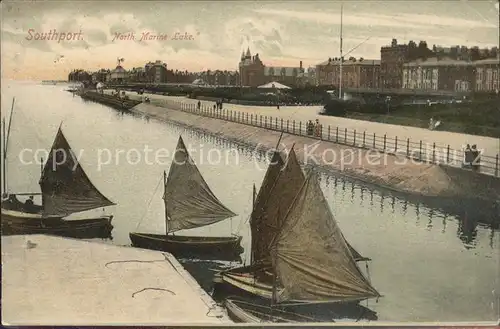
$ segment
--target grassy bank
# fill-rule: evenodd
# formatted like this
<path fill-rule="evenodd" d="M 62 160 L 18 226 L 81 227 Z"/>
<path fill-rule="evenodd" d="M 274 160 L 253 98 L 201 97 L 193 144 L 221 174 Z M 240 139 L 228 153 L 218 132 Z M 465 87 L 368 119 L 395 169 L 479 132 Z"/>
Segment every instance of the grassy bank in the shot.
<path fill-rule="evenodd" d="M 490 99 L 465 103 L 425 105 L 402 105 L 398 106 L 382 107 L 367 109 L 370 105 L 347 108 L 344 111 L 337 108 L 331 108 L 325 112 L 329 115 L 346 117 L 354 119 L 416 127 L 425 128 L 429 127 L 430 118 L 441 121 L 440 130 L 498 138 L 500 138 L 500 106 L 497 99 Z"/>

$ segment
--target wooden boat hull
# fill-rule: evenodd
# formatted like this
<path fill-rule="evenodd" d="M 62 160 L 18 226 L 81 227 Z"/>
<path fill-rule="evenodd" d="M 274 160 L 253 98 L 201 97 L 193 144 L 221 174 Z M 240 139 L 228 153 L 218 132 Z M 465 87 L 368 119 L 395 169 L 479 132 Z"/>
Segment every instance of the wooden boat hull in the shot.
<path fill-rule="evenodd" d="M 139 233 L 131 232 L 129 236 L 133 246 L 141 248 L 168 252 L 179 257 L 199 257 L 205 259 L 228 260 L 234 260 L 238 259 L 243 250 L 240 244 L 242 236 L 222 237 L 205 237 L 191 236 L 163 235 L 159 234 Z"/>
<path fill-rule="evenodd" d="M 311 322 L 315 320 L 309 317 L 275 308 L 269 306 L 253 303 L 238 299 L 232 298 L 226 298 L 223 305 L 225 306 L 229 316 L 234 321 L 240 323 L 261 323 L 265 322 L 284 323 Z"/>
<path fill-rule="evenodd" d="M 245 296 L 250 298 L 255 297 L 261 298 L 265 300 L 271 300 L 273 292 L 273 279 L 270 265 L 251 265 L 249 266 L 245 266 L 233 268 L 225 271 L 220 272 L 214 276 L 214 288 L 218 294 Z M 360 298 L 346 301 L 334 301 L 324 304 L 344 304 L 348 305 L 357 304 L 366 298 Z M 304 306 L 308 302 L 301 301 L 290 301 L 290 303 L 303 303 Z M 260 275 L 255 275 L 256 272 L 260 272 Z"/>
<path fill-rule="evenodd" d="M 1 208 L 1 221 L 2 235 L 38 234 L 48 234 L 69 237 L 89 239 L 96 238 L 100 238 L 104 239 L 111 238 L 111 232 L 113 228 L 111 223 L 113 216 L 105 216 L 93 218 L 74 220 L 65 220 L 60 217 L 52 217 L 44 218 L 39 214 L 32 214 L 18 211 L 8 210 Z"/>
<path fill-rule="evenodd" d="M 273 284 L 272 275 L 262 275 L 258 277 L 253 274 L 257 271 L 265 271 L 271 268 L 268 266 L 260 265 L 262 266 L 251 265 L 249 266 L 238 267 L 218 273 L 214 278 L 215 289 L 219 291 L 223 291 L 224 293 L 241 295 L 256 296 L 269 300 L 272 298 L 273 288 Z"/>

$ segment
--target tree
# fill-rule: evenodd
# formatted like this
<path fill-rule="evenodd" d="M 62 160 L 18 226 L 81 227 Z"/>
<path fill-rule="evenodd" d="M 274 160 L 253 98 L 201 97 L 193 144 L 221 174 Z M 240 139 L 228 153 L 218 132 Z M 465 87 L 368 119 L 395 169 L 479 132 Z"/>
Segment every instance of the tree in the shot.
<path fill-rule="evenodd" d="M 489 54 L 490 56 L 490 58 L 497 58 L 498 54 L 498 48 L 495 47 L 491 49 Z"/>
<path fill-rule="evenodd" d="M 470 60 L 472 61 L 476 61 L 482 58 L 481 57 L 479 50 L 479 48 L 478 47 L 474 47 L 470 49 L 469 48 L 469 52 Z"/>
<path fill-rule="evenodd" d="M 417 59 L 418 56 L 417 47 L 416 43 L 414 41 L 410 40 L 408 44 L 408 56 L 410 60 L 414 60 Z"/>

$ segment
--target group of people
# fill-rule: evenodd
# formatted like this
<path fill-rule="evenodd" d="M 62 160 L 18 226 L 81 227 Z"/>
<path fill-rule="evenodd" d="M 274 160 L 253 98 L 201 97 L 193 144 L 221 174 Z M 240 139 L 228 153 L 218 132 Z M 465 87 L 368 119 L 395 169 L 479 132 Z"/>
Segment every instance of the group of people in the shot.
<path fill-rule="evenodd" d="M 38 211 L 37 210 L 34 203 L 34 196 L 31 195 L 23 204 L 18 200 L 15 194 L 11 194 L 3 193 L 2 196 L 2 206 L 7 209 L 14 210 L 20 210 L 24 211 L 28 213 L 35 213 Z M 18 208 L 22 205 L 22 209 Z"/>
<path fill-rule="evenodd" d="M 468 143 L 467 145 L 464 152 L 464 165 L 470 167 L 474 170 L 478 169 L 480 165 L 480 152 L 475 144 L 471 147 Z"/>
<path fill-rule="evenodd" d="M 322 135 L 322 126 L 319 122 L 319 118 L 318 120 L 317 118 L 315 124 L 311 119 L 307 124 L 307 128 L 306 126 L 307 131 L 307 135 L 317 137 L 321 137 Z"/>

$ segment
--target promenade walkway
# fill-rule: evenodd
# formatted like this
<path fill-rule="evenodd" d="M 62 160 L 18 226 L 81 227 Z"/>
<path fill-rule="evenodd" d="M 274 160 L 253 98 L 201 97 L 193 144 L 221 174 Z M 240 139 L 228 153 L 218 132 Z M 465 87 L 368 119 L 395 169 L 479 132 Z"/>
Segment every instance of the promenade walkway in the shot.
<path fill-rule="evenodd" d="M 247 106 L 231 104 L 224 104 L 222 118 L 232 113 L 236 116 L 234 121 L 245 123 L 250 119 L 252 125 L 266 126 L 280 130 L 282 121 L 291 128 L 283 127 L 286 131 L 295 131 L 299 134 L 305 133 L 305 124 L 310 120 L 319 120 L 323 127 L 322 138 L 352 146 L 359 146 L 397 153 L 405 153 L 410 157 L 435 163 L 444 163 L 457 167 L 461 167 L 464 157 L 463 150 L 466 144 L 476 144 L 481 152 L 481 172 L 490 175 L 500 175 L 500 165 L 499 161 L 500 147 L 500 139 L 442 131 L 433 131 L 421 128 L 395 125 L 336 117 L 319 115 L 320 106 L 284 106 L 279 108 L 268 106 Z M 153 104 L 180 109 L 183 103 L 185 110 L 195 110 L 198 100 L 181 97 L 147 94 Z M 201 101 L 202 109 L 209 110 L 213 108 L 214 102 L 206 101 Z M 126 92 L 131 99 L 140 99 L 143 97 L 134 92 Z M 246 115 L 239 119 L 237 115 Z"/>
<path fill-rule="evenodd" d="M 445 148 L 448 144 L 451 149 L 461 150 L 468 144 L 472 145 L 476 144 L 478 148 L 483 150 L 483 155 L 494 157 L 500 153 L 500 139 L 488 137 L 441 131 L 436 131 L 415 127 L 396 125 L 329 116 L 318 115 L 323 106 L 280 106 L 279 110 L 273 106 L 250 106 L 231 104 L 224 104 L 223 108 L 228 110 L 248 112 L 258 115 L 277 117 L 286 120 L 292 120 L 305 122 L 318 119 L 324 127 L 330 125 L 333 127 L 342 127 L 342 129 L 355 130 L 360 133 L 364 131 L 371 135 L 374 133 L 378 136 L 382 136 L 386 134 L 388 139 L 393 139 L 396 135 L 400 141 L 408 139 L 416 141 L 422 140 L 424 144 L 432 145 L 434 143 Z M 148 97 L 150 97 L 196 104 L 198 100 L 181 97 L 154 95 Z M 205 101 L 201 101 L 203 105 L 209 106 L 213 106 L 214 102 Z"/>

